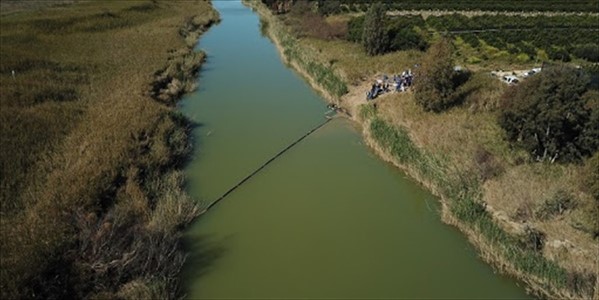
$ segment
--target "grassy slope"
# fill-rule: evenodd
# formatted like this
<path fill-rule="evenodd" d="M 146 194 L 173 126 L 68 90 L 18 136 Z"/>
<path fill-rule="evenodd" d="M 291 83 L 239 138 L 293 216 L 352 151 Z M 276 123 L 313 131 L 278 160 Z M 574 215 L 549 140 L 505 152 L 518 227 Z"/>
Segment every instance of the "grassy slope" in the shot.
<path fill-rule="evenodd" d="M 468 95 L 462 106 L 440 114 L 425 113 L 415 105 L 411 93 L 393 94 L 378 98 L 376 108 L 371 105 L 365 106 L 364 94 L 375 75 L 399 73 L 418 62 L 420 54 L 415 52 L 399 52 L 377 57 L 367 57 L 359 45 L 343 41 L 327 41 L 309 38 L 293 39 L 284 20 L 289 16 L 275 17 L 262 6 L 256 7 L 267 22 L 269 33 L 293 66 L 306 76 L 310 77 L 309 72 L 288 53 L 304 53 L 304 58 L 324 65 L 350 86 L 348 95 L 339 98 L 324 84 L 313 78 L 308 79 L 330 100 L 337 101 L 354 115 L 354 119 L 363 125 L 366 140 L 383 158 L 399 166 L 443 198 L 444 205 L 443 218 L 447 222 L 459 227 L 481 251 L 481 256 L 503 271 L 514 275 L 528 283 L 530 288 L 540 295 L 553 298 L 598 298 L 597 280 L 598 246 L 592 235 L 597 225 L 597 206 L 584 188 L 583 168 L 576 165 L 556 165 L 528 162 L 526 154 L 509 146 L 504 140 L 502 131 L 496 123 L 493 108 L 497 107 L 498 99 L 505 87 L 502 83 L 487 76 L 484 69 L 463 90 Z M 576 208 L 557 216 L 546 219 L 537 218 L 535 215 L 560 189 L 574 194 L 579 204 Z M 542 231 L 546 238 L 544 247 L 539 250 L 527 249 L 527 227 Z"/>
<path fill-rule="evenodd" d="M 184 257 L 179 245 L 178 229 L 197 214 L 194 204 L 181 192 L 182 178 L 176 171 L 188 149 L 187 123 L 169 107 L 151 98 L 150 93 L 156 72 L 162 70 L 185 71 L 178 76 L 192 76 L 204 56 L 192 53 L 190 44 L 199 34 L 180 30 L 184 27 L 200 32 L 218 18 L 209 3 L 197 1 L 162 2 L 140 1 L 114 1 L 110 2 L 90 2 L 8 15 L 1 20 L 0 115 L 1 210 L 2 257 L 1 288 L 3 298 L 24 297 L 48 297 L 104 295 L 171 297 L 177 295 L 177 273 Z M 196 64 L 195 68 L 185 68 L 185 59 Z"/>

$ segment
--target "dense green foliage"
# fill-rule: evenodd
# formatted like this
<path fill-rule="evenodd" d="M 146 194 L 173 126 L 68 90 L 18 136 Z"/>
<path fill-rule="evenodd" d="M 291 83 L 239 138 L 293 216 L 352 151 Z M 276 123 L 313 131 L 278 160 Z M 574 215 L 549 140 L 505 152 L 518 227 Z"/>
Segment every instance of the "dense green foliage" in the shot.
<path fill-rule="evenodd" d="M 502 0 L 457 1 L 437 0 L 412 1 L 410 0 L 385 0 L 384 2 L 390 9 L 405 10 L 472 10 L 495 11 L 574 11 L 585 12 L 592 11 L 596 12 L 599 11 L 599 2 L 596 0 L 582 0 L 570 1 L 556 0 L 534 1 Z M 340 0 L 344 10 L 353 11 L 363 11 L 367 9 L 374 0 Z"/>
<path fill-rule="evenodd" d="M 488 15 L 469 17 L 459 14 L 431 16 L 425 20 L 420 16 L 405 16 L 388 18 L 384 26 L 389 41 L 388 46 L 383 52 L 413 49 L 424 50 L 428 47 L 426 38 L 422 32 L 432 31 L 447 32 L 460 37 L 473 48 L 482 48 L 482 40 L 488 45 L 515 55 L 524 55 L 524 59 L 547 59 L 565 61 L 570 61 L 572 56 L 594 62 L 599 61 L 599 44 L 596 38 L 599 21 L 599 17 L 591 15 L 545 16 L 532 16 L 528 17 L 496 15 Z M 348 24 L 347 40 L 357 42 L 364 23 L 364 16 L 351 18 Z M 547 57 L 539 56 L 538 50 L 543 50 Z"/>
<path fill-rule="evenodd" d="M 542 28 L 546 29 L 555 28 L 582 28 L 593 29 L 597 28 L 598 17 L 593 15 L 569 15 L 563 16 L 559 15 L 553 16 L 547 16 L 541 15 L 524 17 L 520 16 L 494 15 L 487 14 L 469 17 L 461 14 L 449 14 L 451 15 L 431 16 L 425 20 L 429 26 L 440 31 L 478 30 L 483 29 L 525 29 Z"/>
<path fill-rule="evenodd" d="M 508 139 L 517 145 L 524 148 L 537 160 L 552 159 L 550 160 L 573 161 L 592 154 L 599 149 L 599 115 L 596 94 L 592 91 L 588 91 L 589 77 L 584 72 L 568 67 L 547 67 L 539 74 L 514 87 L 507 91 L 503 98 L 504 103 L 499 121 L 501 126 L 505 129 Z"/>
<path fill-rule="evenodd" d="M 599 44 L 583 44 L 585 45 L 580 45 L 576 47 L 573 49 L 573 53 L 576 57 L 580 58 L 585 59 L 591 62 L 599 62 Z"/>
<path fill-rule="evenodd" d="M 365 17 L 361 16 L 360 17 L 356 17 L 349 20 L 347 27 L 348 31 L 347 34 L 347 38 L 348 40 L 356 43 L 360 43 L 361 42 L 364 25 L 364 18 Z"/>
<path fill-rule="evenodd" d="M 524 53 L 532 59 L 537 55 L 537 48 L 545 51 L 550 59 L 555 60 L 570 61 L 570 52 L 579 58 L 595 61 L 599 60 L 599 51 L 596 37 L 599 23 L 599 17 L 591 15 L 545 16 L 532 16 L 528 17 L 495 15 L 490 15 L 467 17 L 463 15 L 453 14 L 454 15 L 432 16 L 426 19 L 427 26 L 437 31 L 448 32 L 460 37 L 474 48 L 480 47 L 480 40 L 484 41 L 489 45 L 499 49 L 506 50 L 513 54 Z"/>
<path fill-rule="evenodd" d="M 383 52 L 398 51 L 415 49 L 423 51 L 428 48 L 428 44 L 422 35 L 415 30 L 418 27 L 422 27 L 425 25 L 424 20 L 419 16 L 414 17 L 396 18 L 386 18 L 386 22 L 380 27 L 384 28 L 385 34 L 388 42 Z M 347 40 L 360 43 L 364 29 L 365 16 L 360 16 L 351 19 L 348 23 L 347 28 Z"/>
<path fill-rule="evenodd" d="M 337 13 L 341 11 L 340 6 L 340 1 L 338 0 L 318 0 L 318 4 L 317 6 L 318 12 L 322 15 L 329 15 Z"/>
<path fill-rule="evenodd" d="M 422 35 L 414 29 L 419 28 L 425 28 L 425 20 L 420 16 L 408 16 L 406 17 L 390 19 L 387 26 L 387 31 L 391 42 L 390 44 L 389 51 L 397 51 L 414 49 L 422 51 L 426 50 L 428 48 L 428 44 Z"/>
<path fill-rule="evenodd" d="M 377 3 L 372 5 L 366 14 L 364 21 L 362 36 L 362 43 L 368 55 L 376 55 L 384 53 L 389 48 L 389 40 L 384 28 L 386 18 L 386 11 L 384 5 Z"/>
<path fill-rule="evenodd" d="M 389 18 L 384 26 L 390 42 L 385 52 L 411 49 L 424 50 L 428 47 L 423 31 L 447 32 L 462 39 L 471 46 L 478 49 L 482 47 L 482 40 L 488 45 L 515 55 L 524 55 L 524 59 L 548 59 L 568 62 L 574 57 L 583 59 L 593 62 L 599 61 L 599 44 L 596 39 L 599 21 L 599 17 L 590 15 L 548 16 L 533 16 L 529 17 L 496 15 L 488 15 L 469 17 L 458 14 L 453 15 L 431 16 L 425 20 L 420 16 L 405 16 Z M 347 39 L 354 42 L 358 42 L 364 22 L 364 16 L 352 18 L 348 23 L 348 30 Z M 547 57 L 539 56 L 539 50 L 543 50 Z"/>
<path fill-rule="evenodd" d="M 453 1 L 443 0 L 426 0 L 422 1 L 402 0 L 307 0 L 311 2 L 317 2 L 322 9 L 327 14 L 343 12 L 353 12 L 366 11 L 375 3 L 382 1 L 388 9 L 395 10 L 471 10 L 494 11 L 555 11 L 578 12 L 599 12 L 599 2 L 596 0 L 582 0 L 568 1 L 558 0 L 530 1 L 508 0 Z M 290 2 L 292 0 L 262 0 L 267 6 L 272 7 L 276 6 L 282 3 Z"/>
<path fill-rule="evenodd" d="M 444 39 L 431 46 L 423 59 L 422 65 L 416 72 L 415 91 L 414 97 L 416 102 L 426 110 L 431 111 L 438 112 L 452 105 L 455 100 L 454 94 L 455 88 L 454 79 L 454 65 L 452 57 L 452 45 L 448 40 Z"/>

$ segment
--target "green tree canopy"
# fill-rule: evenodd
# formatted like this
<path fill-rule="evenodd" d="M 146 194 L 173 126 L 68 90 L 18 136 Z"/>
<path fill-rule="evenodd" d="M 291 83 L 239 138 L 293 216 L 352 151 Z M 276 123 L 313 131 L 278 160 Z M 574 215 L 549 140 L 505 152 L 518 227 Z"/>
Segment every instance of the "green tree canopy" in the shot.
<path fill-rule="evenodd" d="M 599 147 L 599 99 L 597 91 L 588 91 L 589 76 L 580 70 L 564 66 L 556 66 L 543 69 L 541 73 L 530 78 L 519 85 L 509 89 L 503 97 L 503 104 L 499 122 L 506 132 L 509 140 L 528 151 L 537 160 L 550 160 L 571 161 L 578 160 L 582 157 L 592 155 Z"/>
<path fill-rule="evenodd" d="M 372 56 L 382 54 L 386 52 L 389 46 L 389 40 L 385 29 L 386 19 L 386 10 L 383 4 L 377 2 L 370 7 L 365 16 L 362 34 L 362 43 L 368 55 Z"/>
<path fill-rule="evenodd" d="M 431 46 L 423 59 L 421 67 L 416 70 L 415 85 L 415 99 L 418 104 L 428 111 L 438 112 L 452 105 L 455 100 L 454 94 L 455 86 L 453 81 L 454 75 L 453 46 L 450 41 L 446 39 L 442 39 Z"/>

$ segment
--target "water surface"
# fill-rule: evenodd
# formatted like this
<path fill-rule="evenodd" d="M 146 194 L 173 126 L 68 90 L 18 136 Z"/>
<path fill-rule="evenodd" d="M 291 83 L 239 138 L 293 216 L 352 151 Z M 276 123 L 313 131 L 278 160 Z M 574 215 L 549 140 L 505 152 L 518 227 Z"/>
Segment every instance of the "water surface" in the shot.
<path fill-rule="evenodd" d="M 183 275 L 189 298 L 522 298 L 527 296 L 515 281 L 493 273 L 492 269 L 481 261 L 463 236 L 453 228 L 440 222 L 437 199 L 398 170 L 376 158 L 362 142 L 359 134 L 348 121 L 337 119 L 310 136 L 262 171 L 200 218 L 187 233 L 191 255 Z M 324 120 L 325 103 L 305 82 L 282 63 L 272 43 L 261 35 L 258 16 L 238 2 L 214 1 L 223 20 L 202 37 L 200 45 L 209 55 L 199 80 L 200 89 L 182 102 L 181 110 L 200 125 L 194 132 L 196 142 L 194 159 L 187 169 L 190 191 L 194 197 L 207 201 L 214 200 L 288 144 Z"/>

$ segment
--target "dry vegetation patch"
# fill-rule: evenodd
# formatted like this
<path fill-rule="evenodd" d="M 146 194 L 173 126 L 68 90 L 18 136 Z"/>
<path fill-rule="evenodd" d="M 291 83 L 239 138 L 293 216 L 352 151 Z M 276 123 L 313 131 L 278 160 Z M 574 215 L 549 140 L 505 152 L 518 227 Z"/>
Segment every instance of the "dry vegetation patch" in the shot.
<path fill-rule="evenodd" d="M 155 73 L 195 54 L 190 49 L 199 34 L 219 18 L 209 3 L 201 1 L 127 1 L 91 2 L 12 14 L 1 19 L 0 122 L 2 146 L 0 152 L 2 194 L 1 200 L 2 268 L 0 279 L 2 298 L 28 297 L 130 297 L 144 295 L 154 298 L 173 298 L 179 295 L 177 274 L 184 260 L 179 230 L 198 213 L 193 202 L 181 190 L 183 184 L 181 175 L 172 171 L 181 166 L 189 150 L 188 123 L 170 108 L 152 99 L 150 93 Z M 190 59 L 190 66 L 179 75 L 191 81 L 202 60 Z M 169 54 L 176 51 L 188 54 L 173 60 Z"/>

